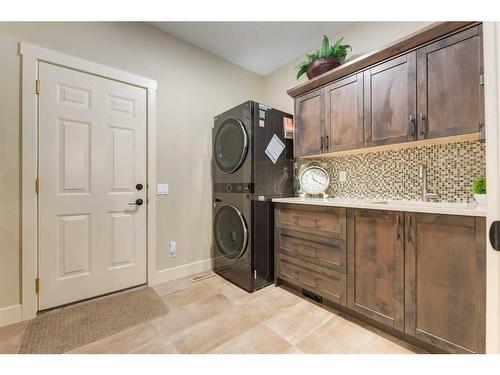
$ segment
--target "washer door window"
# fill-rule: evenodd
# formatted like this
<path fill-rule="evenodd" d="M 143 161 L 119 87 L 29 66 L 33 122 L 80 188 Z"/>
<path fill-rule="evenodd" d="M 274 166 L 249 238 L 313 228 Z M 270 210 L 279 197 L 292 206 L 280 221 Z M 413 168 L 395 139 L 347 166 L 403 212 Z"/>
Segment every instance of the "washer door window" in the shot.
<path fill-rule="evenodd" d="M 214 156 L 217 167 L 222 171 L 226 173 L 231 173 L 237 170 L 245 160 L 248 148 L 248 139 L 246 131 L 243 124 L 238 120 L 234 118 L 229 118 L 224 121 L 217 130 L 214 141 Z"/>
<path fill-rule="evenodd" d="M 216 244 L 223 257 L 228 260 L 236 260 L 242 255 L 246 248 L 248 239 L 248 230 L 242 214 L 233 205 L 223 205 L 218 210 L 214 219 L 214 235 Z"/>

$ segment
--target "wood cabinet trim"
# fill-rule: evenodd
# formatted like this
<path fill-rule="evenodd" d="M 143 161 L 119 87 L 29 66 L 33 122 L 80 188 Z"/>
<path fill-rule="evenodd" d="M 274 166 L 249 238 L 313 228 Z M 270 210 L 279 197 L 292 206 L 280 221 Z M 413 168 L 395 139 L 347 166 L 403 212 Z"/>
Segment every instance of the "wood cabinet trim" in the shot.
<path fill-rule="evenodd" d="M 412 53 L 410 52 L 411 53 L 400 55 L 402 56 L 395 57 L 368 68 L 367 70 L 369 70 L 371 74 L 377 74 L 387 70 L 396 66 L 404 64 L 408 62 L 408 55 Z"/>
<path fill-rule="evenodd" d="M 415 274 L 416 270 L 415 265 L 415 239 L 416 235 L 415 230 L 415 213 L 405 213 L 405 332 L 411 336 L 415 337 L 416 333 L 416 325 L 415 321 L 416 309 L 415 303 L 416 299 L 415 294 Z"/>
<path fill-rule="evenodd" d="M 478 353 L 485 353 L 486 345 L 486 274 L 486 237 L 487 233 L 486 228 L 486 218 L 476 217 L 475 249 L 476 253 L 476 268 L 477 272 L 476 277 L 476 302 L 476 315 L 475 319 L 476 325 L 476 345 Z"/>
<path fill-rule="evenodd" d="M 336 81 L 335 81 L 324 88 L 325 89 L 332 89 L 341 87 L 349 84 L 355 82 L 357 78 L 357 74 L 354 74 L 347 77 L 342 78 Z"/>
<path fill-rule="evenodd" d="M 479 26 L 475 26 L 464 30 L 460 32 L 453 34 L 428 45 L 424 47 L 427 51 L 429 53 L 436 51 L 440 49 L 448 47 L 452 45 L 479 35 Z"/>

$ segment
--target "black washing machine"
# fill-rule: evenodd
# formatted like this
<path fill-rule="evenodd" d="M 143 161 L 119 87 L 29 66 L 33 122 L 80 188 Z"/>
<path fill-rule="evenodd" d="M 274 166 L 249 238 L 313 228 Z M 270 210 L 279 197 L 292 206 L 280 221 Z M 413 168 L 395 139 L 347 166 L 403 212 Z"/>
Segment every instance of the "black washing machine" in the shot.
<path fill-rule="evenodd" d="M 271 108 L 259 103 L 248 101 L 216 117 L 214 121 L 213 140 L 213 213 L 214 271 L 243 289 L 252 292 L 272 283 L 274 279 L 274 230 L 272 198 L 279 197 L 293 196 L 293 144 L 292 139 L 285 138 L 285 124 L 290 122 L 292 115 Z"/>

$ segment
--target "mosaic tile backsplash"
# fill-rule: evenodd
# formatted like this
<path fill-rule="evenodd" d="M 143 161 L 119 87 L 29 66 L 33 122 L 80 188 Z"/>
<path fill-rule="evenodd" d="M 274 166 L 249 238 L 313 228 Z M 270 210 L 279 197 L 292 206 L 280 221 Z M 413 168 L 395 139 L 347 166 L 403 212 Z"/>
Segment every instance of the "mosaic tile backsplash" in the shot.
<path fill-rule="evenodd" d="M 419 200 L 421 193 L 421 182 L 419 178 L 419 167 L 422 163 L 427 166 L 428 192 L 439 193 L 439 198 L 433 201 L 450 202 L 468 202 L 473 201 L 473 196 L 470 190 L 472 183 L 479 177 L 485 175 L 485 144 L 481 141 L 465 141 L 456 143 L 420 146 L 406 149 L 392 150 L 361 154 L 312 159 L 297 159 L 298 170 L 302 167 L 312 165 L 318 165 L 326 169 L 330 176 L 330 186 L 326 193 L 331 197 L 381 199 L 392 199 Z M 347 171 L 347 182 L 339 182 L 339 171 Z"/>

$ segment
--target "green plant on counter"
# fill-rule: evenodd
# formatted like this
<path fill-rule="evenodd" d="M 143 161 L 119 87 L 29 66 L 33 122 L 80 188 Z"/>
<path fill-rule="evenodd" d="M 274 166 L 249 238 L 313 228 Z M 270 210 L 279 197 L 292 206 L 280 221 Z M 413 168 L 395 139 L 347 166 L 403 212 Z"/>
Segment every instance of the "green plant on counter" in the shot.
<path fill-rule="evenodd" d="M 473 184 L 471 190 L 473 194 L 486 194 L 486 177 L 483 176 L 476 180 Z"/>
<path fill-rule="evenodd" d="M 330 46 L 328 37 L 324 34 L 321 50 L 317 50 L 310 54 L 306 54 L 306 60 L 298 65 L 297 80 L 301 76 L 306 73 L 309 65 L 318 59 L 324 57 L 336 57 L 340 60 L 344 60 L 349 50 L 352 50 L 351 46 L 347 44 L 342 44 L 344 37 L 338 38 L 333 45 Z"/>

